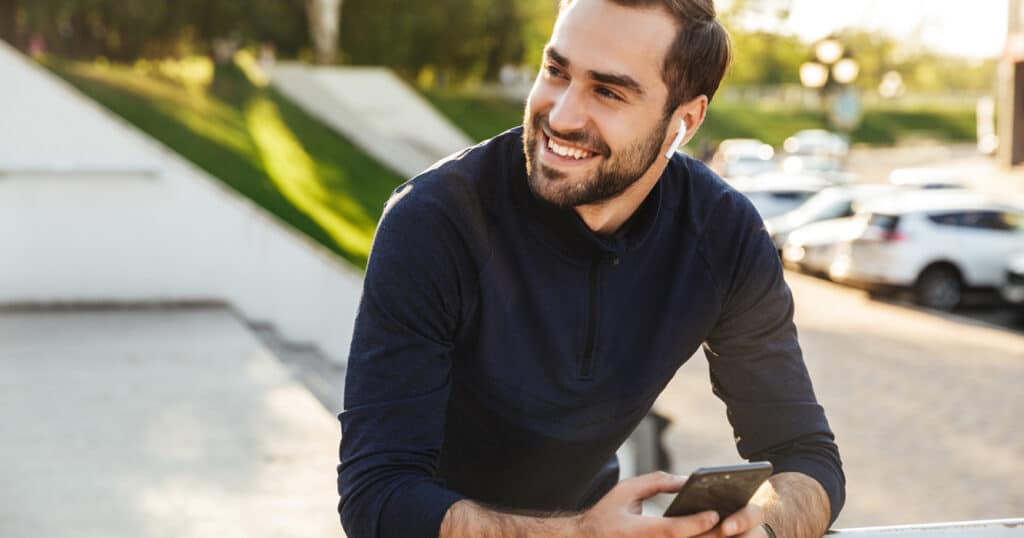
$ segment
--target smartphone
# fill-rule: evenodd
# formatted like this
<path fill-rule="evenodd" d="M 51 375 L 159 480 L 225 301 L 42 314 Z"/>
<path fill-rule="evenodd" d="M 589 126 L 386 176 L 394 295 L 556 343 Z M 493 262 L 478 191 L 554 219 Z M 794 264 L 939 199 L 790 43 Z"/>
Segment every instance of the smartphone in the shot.
<path fill-rule="evenodd" d="M 722 520 L 746 506 L 755 492 L 774 471 L 771 462 L 753 462 L 746 464 L 700 468 L 693 472 L 664 514 L 666 517 L 689 515 L 715 509 Z"/>

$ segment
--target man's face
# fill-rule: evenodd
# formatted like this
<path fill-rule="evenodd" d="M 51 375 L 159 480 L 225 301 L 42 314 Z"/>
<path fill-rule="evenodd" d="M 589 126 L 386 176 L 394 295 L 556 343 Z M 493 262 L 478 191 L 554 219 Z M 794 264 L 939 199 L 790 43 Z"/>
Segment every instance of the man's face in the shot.
<path fill-rule="evenodd" d="M 648 171 L 666 144 L 666 131 L 670 117 L 663 113 L 668 91 L 661 77 L 662 61 L 677 31 L 668 13 L 661 10 L 623 7 L 606 0 L 576 0 L 560 14 L 547 49 L 540 73 L 527 102 L 524 121 L 524 143 L 530 187 L 539 198 L 563 207 L 601 203 L 619 195 Z"/>

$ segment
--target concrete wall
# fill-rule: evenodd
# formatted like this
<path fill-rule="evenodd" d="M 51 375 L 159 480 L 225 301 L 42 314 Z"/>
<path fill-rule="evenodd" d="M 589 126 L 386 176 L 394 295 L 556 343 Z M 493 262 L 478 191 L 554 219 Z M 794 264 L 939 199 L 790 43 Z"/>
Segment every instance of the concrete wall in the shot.
<path fill-rule="evenodd" d="M 333 360 L 345 361 L 361 287 L 361 274 L 319 245 L 76 92 L 69 86 L 0 43 L 0 80 L 15 81 L 0 88 L 0 303 L 108 303 L 220 301 L 230 304 L 249 320 L 271 323 L 287 340 L 315 344 Z"/>
<path fill-rule="evenodd" d="M 275 87 L 309 114 L 319 119 L 379 161 L 404 177 L 411 177 L 428 168 L 437 161 L 471 145 L 472 141 L 432 107 L 430 103 L 409 87 L 389 69 L 377 67 L 349 67 L 311 66 L 295 63 L 286 63 L 275 67 L 272 72 L 272 82 Z"/>

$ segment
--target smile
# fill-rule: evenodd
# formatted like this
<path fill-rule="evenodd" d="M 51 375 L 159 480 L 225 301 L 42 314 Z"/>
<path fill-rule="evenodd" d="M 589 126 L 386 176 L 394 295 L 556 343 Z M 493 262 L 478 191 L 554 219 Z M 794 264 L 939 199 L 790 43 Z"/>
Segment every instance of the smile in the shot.
<path fill-rule="evenodd" d="M 547 149 L 558 156 L 569 159 L 580 160 L 589 158 L 595 156 L 595 153 L 585 149 L 570 145 L 557 143 L 545 134 Z"/>

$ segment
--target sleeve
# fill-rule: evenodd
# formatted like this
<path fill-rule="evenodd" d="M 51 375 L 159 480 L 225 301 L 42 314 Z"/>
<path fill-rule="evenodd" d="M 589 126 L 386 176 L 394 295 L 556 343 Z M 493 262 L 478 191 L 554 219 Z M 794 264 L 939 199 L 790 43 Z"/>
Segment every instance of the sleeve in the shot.
<path fill-rule="evenodd" d="M 739 193 L 731 192 L 720 201 L 710 220 L 713 233 L 705 233 L 705 255 L 716 279 L 722 307 L 718 321 L 705 343 L 704 350 L 708 359 L 713 391 L 725 404 L 740 455 L 749 460 L 767 460 L 773 464 L 776 472 L 801 472 L 817 480 L 829 495 L 831 509 L 831 524 L 836 520 L 845 500 L 845 478 L 838 449 L 823 409 L 817 402 L 799 344 L 793 320 L 794 304 L 775 248 L 755 207 Z"/>
<path fill-rule="evenodd" d="M 348 537 L 385 538 L 437 537 L 445 512 L 462 496 L 444 488 L 436 473 L 444 434 L 444 421 L 450 389 L 451 350 L 471 286 L 467 282 L 474 273 L 471 258 L 457 231 L 436 202 L 416 192 L 410 182 L 390 199 L 378 228 L 370 254 L 347 368 L 343 412 L 338 416 L 341 424 L 340 462 L 338 468 L 339 514 Z"/>

